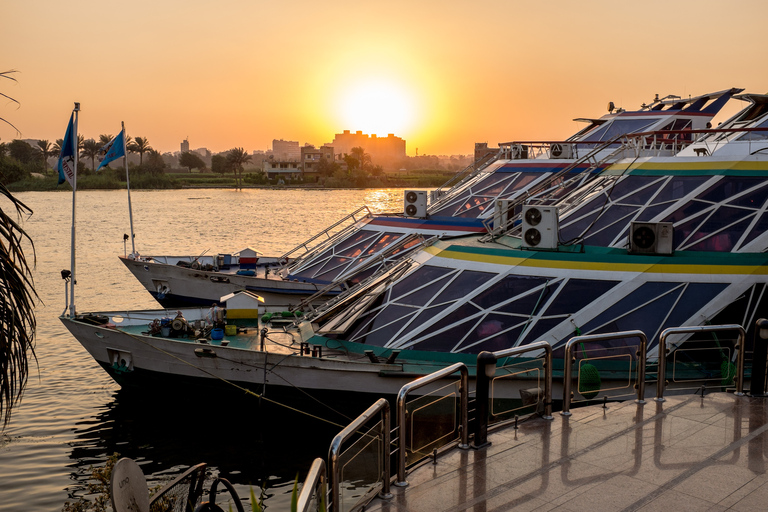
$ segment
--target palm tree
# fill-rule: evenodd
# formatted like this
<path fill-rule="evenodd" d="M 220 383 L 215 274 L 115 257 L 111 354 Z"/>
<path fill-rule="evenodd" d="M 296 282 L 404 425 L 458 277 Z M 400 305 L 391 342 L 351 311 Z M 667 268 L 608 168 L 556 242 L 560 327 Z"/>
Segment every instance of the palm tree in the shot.
<path fill-rule="evenodd" d="M 236 177 L 237 187 L 242 188 L 241 176 L 243 169 L 243 165 L 251 160 L 251 156 L 242 147 L 238 147 L 230 150 L 227 156 L 227 160 L 236 172 Z"/>
<path fill-rule="evenodd" d="M 110 142 L 113 138 L 114 137 L 110 134 L 101 134 L 99 137 L 99 143 L 103 146 Z"/>
<path fill-rule="evenodd" d="M 148 151 L 152 149 L 149 143 L 147 138 L 141 137 L 135 137 L 135 139 L 127 145 L 127 150 L 131 152 L 140 154 L 140 166 L 143 162 L 143 154 Z"/>
<path fill-rule="evenodd" d="M 362 147 L 354 147 L 349 151 L 358 161 L 359 168 L 363 169 L 367 167 L 367 164 L 371 164 L 371 156 L 364 151 L 366 150 Z"/>
<path fill-rule="evenodd" d="M 49 157 L 53 156 L 54 149 L 52 144 L 47 140 L 39 140 L 37 144 L 40 149 L 44 167 L 47 172 L 47 163 Z"/>
<path fill-rule="evenodd" d="M 0 310 L 0 395 L 0 415 L 3 419 L 3 426 L 9 421 L 13 406 L 21 397 L 27 381 L 29 356 L 36 360 L 34 349 L 34 336 L 36 325 L 34 313 L 34 303 L 37 296 L 34 287 L 30 267 L 23 253 L 22 242 L 25 238 L 31 244 L 31 239 L 21 227 L 0 208 L 0 288 L 3 306 Z M 4 186 L 0 184 L 0 194 L 6 197 L 16 209 L 18 216 L 24 213 L 31 214 L 31 210 L 12 195 Z"/>
<path fill-rule="evenodd" d="M 102 145 L 98 142 L 93 139 L 89 139 L 84 141 L 83 145 L 83 149 L 81 154 L 81 158 L 90 158 L 92 162 L 92 170 L 95 171 L 95 159 L 99 154 Z"/>

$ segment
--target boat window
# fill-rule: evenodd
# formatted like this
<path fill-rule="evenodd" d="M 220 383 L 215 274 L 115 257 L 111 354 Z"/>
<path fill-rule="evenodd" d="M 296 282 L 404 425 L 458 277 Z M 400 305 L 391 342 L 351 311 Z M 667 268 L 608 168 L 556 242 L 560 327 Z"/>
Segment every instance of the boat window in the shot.
<path fill-rule="evenodd" d="M 456 340 L 463 340 L 467 332 L 475 326 L 477 322 L 477 318 L 471 318 L 455 326 L 443 331 L 438 331 L 437 325 L 430 332 L 436 331 L 436 333 L 420 341 L 411 347 L 418 350 L 437 351 L 448 351 L 453 345 L 447 347 L 447 343 L 452 343 Z M 463 317 L 457 314 L 451 316 L 452 322 Z"/>
<path fill-rule="evenodd" d="M 415 288 L 419 288 L 438 279 L 455 270 L 442 267 L 437 267 L 433 265 L 423 265 L 421 266 L 394 285 L 389 293 L 389 300 L 394 301 L 403 296 L 409 293 Z"/>
<path fill-rule="evenodd" d="M 581 140 L 596 141 L 607 141 L 619 135 L 637 132 L 642 132 L 659 120 L 655 118 L 653 119 L 615 119 L 611 122 L 607 123 L 590 133 L 588 137 Z M 587 145 L 592 148 L 595 145 Z"/>
<path fill-rule="evenodd" d="M 471 353 L 477 353 L 483 350 L 494 351 L 514 347 L 524 326 L 528 323 L 525 317 L 505 315 L 494 313 L 490 313 L 482 319 L 456 349 L 458 351 L 465 351 Z"/>
<path fill-rule="evenodd" d="M 728 219 L 720 217 L 720 209 L 716 214 L 711 216 L 697 231 L 693 238 L 700 241 L 692 245 L 683 245 L 680 249 L 689 250 L 729 252 L 733 250 L 737 242 L 745 229 L 747 229 L 752 219 L 752 214 L 750 217 L 734 223 L 728 226 Z M 723 228 L 727 225 L 727 230 Z"/>
<path fill-rule="evenodd" d="M 515 275 L 510 275 L 473 297 L 471 301 L 483 309 L 490 309 L 501 303 L 505 303 L 516 297 L 529 294 L 532 289 L 544 284 L 547 280 L 541 277 L 531 277 Z M 538 299 L 543 295 L 540 289 L 537 293 L 533 293 L 525 299 L 531 304 L 523 311 L 511 311 L 527 314 L 533 314 L 535 308 L 540 301 L 542 306 L 545 301 Z M 506 309 L 500 308 L 503 312 Z"/>
<path fill-rule="evenodd" d="M 741 136 L 738 140 L 744 141 L 753 140 L 763 140 L 768 139 L 768 130 L 763 132 L 748 132 Z M 763 122 L 753 128 L 768 128 L 768 117 Z"/>
<path fill-rule="evenodd" d="M 521 345 L 540 341 L 542 336 L 554 328 L 563 321 L 562 317 L 558 318 L 543 318 L 536 322 L 520 343 Z"/>
<path fill-rule="evenodd" d="M 619 235 L 626 232 L 627 228 L 635 213 L 639 210 L 639 206 L 612 205 L 605 209 L 600 217 L 584 236 L 583 241 L 589 245 L 604 246 L 608 246 L 612 245 Z"/>
<path fill-rule="evenodd" d="M 710 178 L 708 177 L 686 177 L 676 176 L 672 178 L 654 199 L 653 204 L 657 204 L 663 202 L 679 200 L 692 192 L 698 187 Z"/>
<path fill-rule="evenodd" d="M 419 310 L 411 309 L 409 313 L 398 318 L 397 320 L 387 324 L 382 323 L 379 316 L 370 324 L 371 330 L 366 334 L 364 343 L 377 346 L 386 346 L 392 339 Z"/>
<path fill-rule="evenodd" d="M 405 330 L 401 332 L 401 337 L 405 337 L 418 328 L 426 326 L 440 316 L 442 312 L 448 308 L 450 304 L 442 304 L 440 305 L 431 307 L 424 309 L 416 316 L 412 320 Z"/>
<path fill-rule="evenodd" d="M 419 306 L 423 306 L 430 302 L 434 297 L 446 284 L 446 280 L 442 278 L 436 282 L 434 282 L 409 293 L 404 296 L 397 299 L 397 303 Z"/>
<path fill-rule="evenodd" d="M 550 305 L 544 313 L 546 316 L 565 315 L 573 314 L 582 308 L 610 290 L 620 282 L 616 281 L 587 280 L 583 279 L 569 279 L 558 294 L 557 298 Z"/>
<path fill-rule="evenodd" d="M 497 275 L 492 273 L 464 270 L 461 274 L 456 277 L 451 284 L 436 297 L 432 302 L 434 305 L 456 300 L 467 295 L 467 290 L 479 289 L 483 285 L 489 280 Z"/>
<path fill-rule="evenodd" d="M 751 230 L 749 234 L 742 245 L 746 245 L 748 243 L 752 241 L 759 236 L 764 234 L 768 229 L 768 212 L 764 212 L 758 221 Z"/>

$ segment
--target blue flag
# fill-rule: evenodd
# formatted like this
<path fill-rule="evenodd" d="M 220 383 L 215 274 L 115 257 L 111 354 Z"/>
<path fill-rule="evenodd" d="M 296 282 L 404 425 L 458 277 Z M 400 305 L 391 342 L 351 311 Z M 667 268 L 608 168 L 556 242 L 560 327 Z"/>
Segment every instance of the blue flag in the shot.
<path fill-rule="evenodd" d="M 76 171 L 75 166 L 75 158 L 77 137 L 74 133 L 74 111 L 70 119 L 62 145 L 57 168 L 58 166 L 59 177 L 58 184 L 62 184 L 66 179 L 74 188 L 74 180 Z"/>
<path fill-rule="evenodd" d="M 124 130 L 121 130 L 120 134 L 106 144 L 100 149 L 100 153 L 104 153 L 104 156 L 97 170 L 97 171 L 111 162 L 121 157 L 125 156 Z"/>

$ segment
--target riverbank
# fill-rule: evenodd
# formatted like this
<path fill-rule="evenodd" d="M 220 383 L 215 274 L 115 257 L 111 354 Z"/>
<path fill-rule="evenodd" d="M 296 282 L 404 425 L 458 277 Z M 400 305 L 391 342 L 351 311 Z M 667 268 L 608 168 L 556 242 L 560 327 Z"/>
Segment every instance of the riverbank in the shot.
<path fill-rule="evenodd" d="M 240 188 L 259 189 L 356 189 L 383 188 L 434 188 L 442 185 L 456 174 L 451 171 L 424 169 L 385 174 L 379 177 L 370 177 L 345 180 L 336 178 L 325 178 L 311 177 L 306 179 L 286 180 L 271 180 L 264 178 L 263 174 L 247 173 L 243 174 Z M 202 188 L 237 188 L 237 180 L 235 174 L 189 173 L 137 173 L 130 175 L 130 185 L 133 190 L 191 189 Z M 125 176 L 121 171 L 109 170 L 94 174 L 90 173 L 78 176 L 77 186 L 79 190 L 118 190 L 127 188 Z M 66 183 L 59 185 L 57 176 L 50 175 L 38 177 L 31 177 L 6 185 L 11 192 L 41 191 L 68 191 L 72 188 Z"/>

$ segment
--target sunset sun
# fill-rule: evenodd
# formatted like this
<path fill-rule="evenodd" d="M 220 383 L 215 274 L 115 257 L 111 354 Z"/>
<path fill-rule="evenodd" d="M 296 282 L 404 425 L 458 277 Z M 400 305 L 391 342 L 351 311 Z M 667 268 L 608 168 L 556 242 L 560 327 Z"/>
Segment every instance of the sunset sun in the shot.
<path fill-rule="evenodd" d="M 385 136 L 390 133 L 401 135 L 411 127 L 415 116 L 415 105 L 412 96 L 403 88 L 395 84 L 379 80 L 371 80 L 363 82 L 356 82 L 343 89 L 338 99 L 338 110 L 341 121 L 346 129 L 361 130 L 365 133 Z"/>

